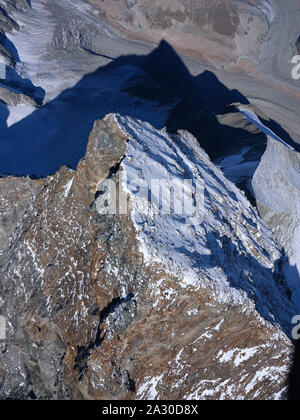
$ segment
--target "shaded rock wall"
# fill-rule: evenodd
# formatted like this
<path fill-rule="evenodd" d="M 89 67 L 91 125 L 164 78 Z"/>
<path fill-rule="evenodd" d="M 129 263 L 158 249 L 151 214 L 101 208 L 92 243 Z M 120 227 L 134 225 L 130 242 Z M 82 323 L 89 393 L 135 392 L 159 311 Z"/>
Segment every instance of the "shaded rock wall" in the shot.
<path fill-rule="evenodd" d="M 300 308 L 300 281 L 299 272 L 300 268 L 299 253 L 299 232 L 300 210 L 299 204 L 300 194 L 299 186 L 300 184 L 300 153 L 291 151 L 286 147 L 269 138 L 267 149 L 253 177 L 252 184 L 260 213 L 263 218 L 273 231 L 279 242 L 284 248 L 290 260 L 290 265 L 287 269 L 286 275 L 289 280 L 289 286 L 292 291 L 293 299 L 298 308 Z"/>

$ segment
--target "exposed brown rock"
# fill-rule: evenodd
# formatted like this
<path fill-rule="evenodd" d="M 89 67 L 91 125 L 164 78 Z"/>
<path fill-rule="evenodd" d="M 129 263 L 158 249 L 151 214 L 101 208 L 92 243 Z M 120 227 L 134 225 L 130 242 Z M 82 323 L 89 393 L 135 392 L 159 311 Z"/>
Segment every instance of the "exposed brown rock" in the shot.
<path fill-rule="evenodd" d="M 175 273 L 167 273 L 164 266 L 158 264 L 146 265 L 140 250 L 135 228 L 130 215 L 118 216 L 99 216 L 95 206 L 95 196 L 98 184 L 108 177 L 118 177 L 118 165 L 126 152 L 126 135 L 119 128 L 113 116 L 109 116 L 103 121 L 97 121 L 90 136 L 85 159 L 80 162 L 76 171 L 63 167 L 53 176 L 43 180 L 33 180 L 21 178 L 7 178 L 0 181 L 0 220 L 2 228 L 0 263 L 1 298 L 4 303 L 1 312 L 7 318 L 7 340 L 0 342 L 0 398 L 79 399 L 139 399 L 143 398 L 176 399 L 198 398 L 203 399 L 266 399 L 281 395 L 285 387 L 291 347 L 289 339 L 279 328 L 263 321 L 254 308 L 219 302 L 210 288 L 183 287 Z"/>

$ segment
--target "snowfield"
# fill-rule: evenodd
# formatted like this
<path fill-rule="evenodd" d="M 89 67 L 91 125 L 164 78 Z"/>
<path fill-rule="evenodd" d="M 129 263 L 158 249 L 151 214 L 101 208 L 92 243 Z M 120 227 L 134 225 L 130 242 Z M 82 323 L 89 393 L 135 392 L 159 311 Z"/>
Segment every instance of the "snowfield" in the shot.
<path fill-rule="evenodd" d="M 289 302 L 283 303 L 281 294 L 284 289 L 275 281 L 277 268 L 281 256 L 272 234 L 244 195 L 236 186 L 226 179 L 219 169 L 215 167 L 194 137 L 184 131 L 178 136 L 169 136 L 165 130 L 157 132 L 150 124 L 117 115 L 116 120 L 118 125 L 128 138 L 126 155 L 122 163 L 124 187 L 131 197 L 132 203 L 132 216 L 140 242 L 141 249 L 148 264 L 155 262 L 162 263 L 169 272 L 181 277 L 184 287 L 208 287 L 214 290 L 217 298 L 221 302 L 230 302 L 255 308 L 262 317 L 272 323 L 285 325 L 289 328 L 291 320 L 286 311 L 286 304 L 292 308 Z M 174 184 L 174 177 L 182 186 L 184 178 L 204 183 L 204 216 L 202 205 L 196 206 L 192 220 L 184 215 L 166 214 L 160 211 L 153 214 L 145 214 L 146 203 L 141 189 L 136 188 L 137 180 L 144 180 L 149 187 L 151 180 L 165 180 L 166 192 Z M 228 256 L 237 254 L 237 259 Z M 273 296 L 270 301 L 267 296 Z"/>

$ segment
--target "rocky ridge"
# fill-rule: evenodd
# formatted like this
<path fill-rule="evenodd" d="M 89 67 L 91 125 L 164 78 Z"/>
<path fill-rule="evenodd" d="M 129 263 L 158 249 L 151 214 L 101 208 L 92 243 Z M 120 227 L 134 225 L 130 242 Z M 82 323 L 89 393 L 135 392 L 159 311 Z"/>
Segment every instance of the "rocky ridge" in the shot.
<path fill-rule="evenodd" d="M 275 399 L 284 397 L 292 347 L 289 338 L 290 322 L 295 310 L 289 299 L 286 285 L 280 269 L 281 253 L 270 232 L 246 198 L 212 163 L 193 137 L 184 132 L 177 136 L 169 136 L 165 130 L 157 131 L 150 124 L 116 115 L 110 115 L 96 123 L 90 137 L 85 158 L 80 161 L 76 171 L 63 167 L 54 176 L 37 180 L 10 177 L 1 179 L 1 251 L 0 270 L 2 313 L 7 319 L 7 340 L 0 343 L 0 398 L 103 399 Z M 124 179 L 135 179 L 137 173 L 147 178 L 151 173 L 161 176 L 169 169 L 175 177 L 190 176 L 205 181 L 205 220 L 203 224 L 190 225 L 174 215 L 142 216 L 133 209 L 142 205 L 136 190 L 124 187 Z M 131 211 L 127 214 L 105 215 L 103 182 L 108 179 L 115 180 L 128 198 Z M 167 234 L 171 222 L 174 227 L 174 236 Z"/>

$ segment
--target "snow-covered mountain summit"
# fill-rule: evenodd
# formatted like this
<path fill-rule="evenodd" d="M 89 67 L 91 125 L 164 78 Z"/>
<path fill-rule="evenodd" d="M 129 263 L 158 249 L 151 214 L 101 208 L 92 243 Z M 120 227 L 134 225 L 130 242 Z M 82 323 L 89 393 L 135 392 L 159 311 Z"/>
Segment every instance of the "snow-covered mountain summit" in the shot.
<path fill-rule="evenodd" d="M 40 398 L 96 398 L 191 399 L 195 398 L 248 399 L 281 398 L 285 392 L 291 346 L 288 336 L 291 329 L 290 322 L 295 313 L 281 270 L 281 253 L 271 233 L 241 191 L 224 177 L 189 133 L 171 136 L 142 121 L 118 115 L 109 115 L 103 120 L 97 121 L 90 136 L 85 159 L 81 160 L 76 171 L 63 167 L 54 176 L 38 180 L 8 177 L 0 181 L 2 243 L 0 279 L 4 312 L 7 318 L 8 338 L 1 345 L 1 398 L 27 398 L 30 394 Z M 205 187 L 204 206 L 197 207 L 193 225 L 175 212 L 146 212 L 140 188 L 133 188 L 138 179 L 148 182 L 152 179 L 165 180 L 167 188 L 174 180 L 182 186 L 182 179 L 200 180 Z M 113 181 L 127 198 L 128 213 L 105 215 L 108 199 L 102 183 L 108 180 Z M 15 213 L 11 205 L 14 200 L 20 211 Z"/>

